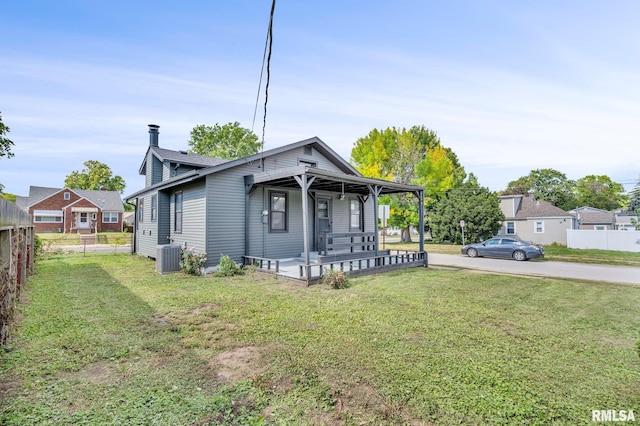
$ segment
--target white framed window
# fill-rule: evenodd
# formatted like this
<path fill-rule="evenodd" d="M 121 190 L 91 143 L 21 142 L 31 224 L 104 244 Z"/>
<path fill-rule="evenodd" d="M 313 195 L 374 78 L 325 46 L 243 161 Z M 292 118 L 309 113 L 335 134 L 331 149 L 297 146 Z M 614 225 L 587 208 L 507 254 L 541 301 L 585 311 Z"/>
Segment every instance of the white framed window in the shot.
<path fill-rule="evenodd" d="M 175 193 L 174 206 L 174 230 L 177 234 L 182 232 L 183 218 L 183 191 L 178 191 L 180 192 Z"/>
<path fill-rule="evenodd" d="M 34 223 L 63 223 L 63 211 L 43 210 L 34 210 Z"/>
<path fill-rule="evenodd" d="M 118 212 L 103 212 L 102 215 L 102 222 L 105 223 L 117 223 L 118 221 Z"/>
<path fill-rule="evenodd" d="M 157 220 L 157 194 L 153 194 L 151 198 L 151 221 L 154 222 Z"/>
<path fill-rule="evenodd" d="M 606 225 L 594 225 L 594 230 L 605 230 L 607 229 Z"/>
<path fill-rule="evenodd" d="M 270 232 L 288 232 L 288 194 L 284 192 L 269 191 L 270 200 L 269 219 L 269 228 Z"/>
<path fill-rule="evenodd" d="M 63 196 L 64 200 L 70 200 L 70 193 L 68 192 L 64 192 Z"/>
<path fill-rule="evenodd" d="M 362 204 L 359 199 L 349 198 L 350 208 L 350 231 L 363 231 L 362 208 Z"/>
<path fill-rule="evenodd" d="M 516 226 L 515 222 L 511 221 L 507 222 L 506 223 L 506 234 L 509 235 L 515 235 L 516 233 Z"/>
<path fill-rule="evenodd" d="M 534 224 L 534 233 L 544 233 L 544 221 L 535 221 Z"/>

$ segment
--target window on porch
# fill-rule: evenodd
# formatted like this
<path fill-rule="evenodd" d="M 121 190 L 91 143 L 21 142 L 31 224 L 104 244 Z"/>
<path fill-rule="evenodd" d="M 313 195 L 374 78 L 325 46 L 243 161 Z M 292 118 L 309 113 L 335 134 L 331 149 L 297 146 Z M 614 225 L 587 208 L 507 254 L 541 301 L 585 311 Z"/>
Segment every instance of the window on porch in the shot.
<path fill-rule="evenodd" d="M 269 193 L 270 200 L 269 223 L 270 232 L 287 232 L 288 228 L 288 222 L 287 213 L 288 207 L 287 192 L 275 192 L 273 191 Z"/>
<path fill-rule="evenodd" d="M 350 231 L 363 231 L 363 225 L 362 204 L 359 199 L 352 198 L 349 200 L 350 208 Z"/>

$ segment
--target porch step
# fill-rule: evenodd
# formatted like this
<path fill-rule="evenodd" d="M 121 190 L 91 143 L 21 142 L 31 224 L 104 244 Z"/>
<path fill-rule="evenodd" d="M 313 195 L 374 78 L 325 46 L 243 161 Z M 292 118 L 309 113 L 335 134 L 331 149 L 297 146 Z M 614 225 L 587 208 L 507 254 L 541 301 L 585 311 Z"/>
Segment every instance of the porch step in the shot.
<path fill-rule="evenodd" d="M 92 234 L 92 233 L 91 229 L 77 229 L 77 234 L 81 235 Z"/>

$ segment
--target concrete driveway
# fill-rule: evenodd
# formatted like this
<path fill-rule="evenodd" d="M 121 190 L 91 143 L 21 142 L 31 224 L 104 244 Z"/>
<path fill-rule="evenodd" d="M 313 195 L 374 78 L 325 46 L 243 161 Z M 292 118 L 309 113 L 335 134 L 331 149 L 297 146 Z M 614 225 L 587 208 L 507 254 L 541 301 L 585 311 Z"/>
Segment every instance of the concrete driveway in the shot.
<path fill-rule="evenodd" d="M 508 259 L 480 258 L 471 258 L 466 256 L 430 253 L 428 255 L 429 266 L 449 266 L 461 268 L 519 275 L 553 277 L 628 284 L 640 285 L 640 267 L 598 265 L 537 260 L 519 261 Z"/>

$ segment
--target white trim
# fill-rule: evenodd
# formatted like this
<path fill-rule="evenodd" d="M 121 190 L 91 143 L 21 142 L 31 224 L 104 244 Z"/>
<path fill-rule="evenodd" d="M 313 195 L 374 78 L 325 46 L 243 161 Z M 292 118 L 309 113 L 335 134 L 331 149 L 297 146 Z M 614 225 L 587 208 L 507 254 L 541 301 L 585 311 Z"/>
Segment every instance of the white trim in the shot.
<path fill-rule="evenodd" d="M 103 212 L 102 215 L 102 223 L 118 223 L 119 219 L 118 212 Z M 114 221 L 111 220 L 113 214 L 115 214 L 116 220 Z M 108 221 L 105 220 L 107 217 L 111 219 Z"/>
<path fill-rule="evenodd" d="M 534 233 L 539 234 L 544 233 L 545 224 L 544 220 L 537 220 L 533 222 L 534 226 Z M 538 228 L 538 224 L 542 225 L 540 226 L 541 230 L 539 232 Z"/>
<path fill-rule="evenodd" d="M 34 210 L 34 216 L 38 215 L 39 216 L 62 216 L 64 211 L 60 210 Z"/>
<path fill-rule="evenodd" d="M 96 207 L 71 207 L 71 211 L 75 213 L 96 213 L 98 212 L 98 208 Z"/>

